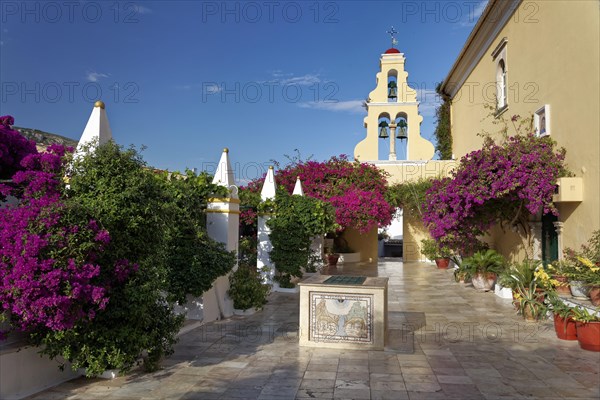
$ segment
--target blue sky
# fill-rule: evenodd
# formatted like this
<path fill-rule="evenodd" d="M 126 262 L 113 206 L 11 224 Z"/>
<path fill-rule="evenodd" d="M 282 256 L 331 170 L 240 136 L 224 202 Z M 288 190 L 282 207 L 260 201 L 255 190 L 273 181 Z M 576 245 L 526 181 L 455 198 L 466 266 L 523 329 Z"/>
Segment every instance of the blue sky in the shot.
<path fill-rule="evenodd" d="M 430 139 L 435 126 L 435 84 L 445 77 L 484 7 L 486 1 L 183 1 L 44 1 L 38 2 L 0 1 L 0 115 L 13 114 L 18 126 L 35 128 L 78 139 L 84 128 L 95 100 L 103 98 L 115 139 L 119 144 L 145 146 L 144 157 L 154 167 L 175 170 L 194 167 L 212 171 L 224 146 L 230 148 L 231 159 L 242 182 L 260 175 L 272 159 L 283 160 L 298 148 L 303 156 L 322 160 L 338 154 L 353 154 L 354 146 L 364 137 L 362 101 L 374 87 L 380 54 L 390 47 L 389 28 L 395 26 L 399 50 L 405 54 L 409 80 L 421 95 L 422 135 Z"/>

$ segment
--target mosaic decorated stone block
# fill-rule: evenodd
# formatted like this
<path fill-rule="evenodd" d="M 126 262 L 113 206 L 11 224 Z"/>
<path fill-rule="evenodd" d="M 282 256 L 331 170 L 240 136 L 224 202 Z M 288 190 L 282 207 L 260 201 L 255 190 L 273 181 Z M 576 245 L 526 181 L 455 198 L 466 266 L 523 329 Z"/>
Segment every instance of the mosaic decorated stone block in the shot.
<path fill-rule="evenodd" d="M 311 277 L 299 283 L 300 291 L 300 346 L 377 350 L 382 350 L 385 345 L 385 341 L 387 325 L 387 291 L 388 279 L 380 277 L 360 277 L 319 275 Z"/>

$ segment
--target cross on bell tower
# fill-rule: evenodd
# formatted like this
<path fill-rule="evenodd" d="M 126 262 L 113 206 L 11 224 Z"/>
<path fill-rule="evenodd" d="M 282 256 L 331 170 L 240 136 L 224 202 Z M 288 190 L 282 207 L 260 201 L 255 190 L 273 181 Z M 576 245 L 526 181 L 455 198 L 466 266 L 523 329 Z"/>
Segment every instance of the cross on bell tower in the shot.
<path fill-rule="evenodd" d="M 391 40 L 392 48 L 394 48 L 398 43 L 398 42 L 394 35 L 398 33 L 394 28 L 393 25 L 390 30 L 387 31 L 387 33 L 391 36 Z"/>

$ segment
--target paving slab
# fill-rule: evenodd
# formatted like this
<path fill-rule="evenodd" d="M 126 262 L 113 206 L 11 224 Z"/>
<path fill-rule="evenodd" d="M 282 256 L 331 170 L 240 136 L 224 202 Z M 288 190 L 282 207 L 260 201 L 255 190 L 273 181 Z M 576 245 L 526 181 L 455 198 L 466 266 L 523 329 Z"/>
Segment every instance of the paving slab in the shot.
<path fill-rule="evenodd" d="M 520 399 L 600 398 L 600 354 L 581 350 L 575 342 L 562 341 L 556 338 L 550 321 L 529 324 L 516 314 L 510 300 L 501 299 L 490 292 L 477 292 L 471 286 L 454 283 L 451 270 L 440 270 L 427 263 L 404 263 L 391 259 L 381 259 L 378 265 L 349 264 L 328 270 L 327 274 L 339 274 L 389 277 L 389 339 L 385 351 L 368 351 L 298 347 L 298 294 L 272 293 L 264 309 L 251 316 L 238 316 L 207 324 L 187 327 L 170 358 L 164 360 L 162 370 L 148 374 L 137 371 L 110 381 L 81 378 L 65 383 L 33 396 L 28 399 L 96 399 L 139 400 L 162 399 L 185 400 L 208 399 L 263 399 L 267 400 L 312 399 Z"/>

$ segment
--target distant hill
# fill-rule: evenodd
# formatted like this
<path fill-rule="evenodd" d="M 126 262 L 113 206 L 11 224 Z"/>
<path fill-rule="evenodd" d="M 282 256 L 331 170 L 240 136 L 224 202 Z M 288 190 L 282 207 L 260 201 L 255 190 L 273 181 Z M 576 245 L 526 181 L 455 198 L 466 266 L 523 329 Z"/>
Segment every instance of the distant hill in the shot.
<path fill-rule="evenodd" d="M 13 126 L 13 128 L 26 138 L 32 140 L 36 143 L 37 147 L 43 149 L 47 147 L 52 144 L 59 144 L 67 146 L 71 146 L 76 147 L 78 142 L 76 140 L 59 135 L 42 131 L 37 129 L 25 128 Z"/>

